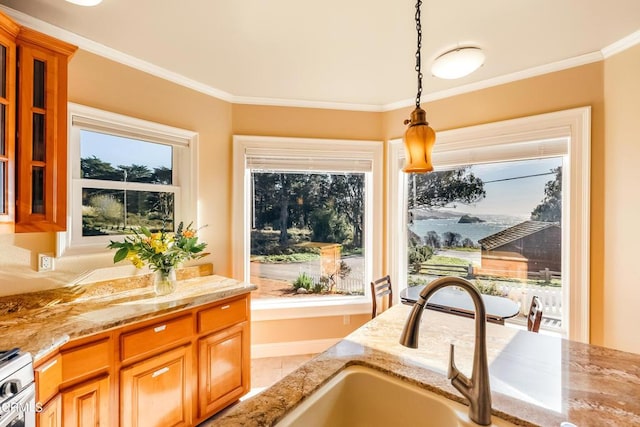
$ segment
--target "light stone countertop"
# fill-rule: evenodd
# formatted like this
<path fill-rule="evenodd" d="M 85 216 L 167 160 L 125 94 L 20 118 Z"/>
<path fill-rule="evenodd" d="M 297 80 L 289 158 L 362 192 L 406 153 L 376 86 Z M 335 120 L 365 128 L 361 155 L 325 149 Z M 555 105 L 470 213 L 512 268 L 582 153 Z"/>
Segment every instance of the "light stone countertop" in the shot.
<path fill-rule="evenodd" d="M 127 324 L 152 318 L 246 293 L 256 289 L 255 285 L 216 275 L 178 280 L 177 290 L 172 295 L 156 296 L 147 278 L 134 278 L 70 288 L 61 288 L 0 298 L 0 349 L 6 350 L 16 347 L 33 355 L 36 360 L 60 346 L 70 339 L 89 335 Z"/>
<path fill-rule="evenodd" d="M 493 324 L 487 324 L 488 356 L 491 380 L 493 415 L 521 425 L 559 426 L 562 421 L 569 421 L 578 426 L 640 426 L 640 355 L 592 346 Z M 419 349 L 408 349 L 397 343 L 411 307 L 398 304 L 363 326 L 268 389 L 228 409 L 213 420 L 203 423 L 200 427 L 209 426 L 271 426 L 319 387 L 345 367 L 356 364 L 371 367 L 461 402 L 462 397 L 446 378 L 450 342 L 456 345 L 456 364 L 466 376 L 470 376 L 474 339 L 474 320 L 429 310 L 423 314 Z"/>

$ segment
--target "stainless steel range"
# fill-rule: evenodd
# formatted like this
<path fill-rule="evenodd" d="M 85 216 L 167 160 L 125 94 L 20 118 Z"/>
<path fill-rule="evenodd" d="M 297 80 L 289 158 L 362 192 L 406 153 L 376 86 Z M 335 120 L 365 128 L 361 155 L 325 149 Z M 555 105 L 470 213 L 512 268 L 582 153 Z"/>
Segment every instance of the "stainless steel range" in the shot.
<path fill-rule="evenodd" d="M 0 352 L 0 427 L 35 427 L 35 415 L 36 411 L 33 361 L 30 353 L 24 353 L 16 348 L 14 349 Z"/>

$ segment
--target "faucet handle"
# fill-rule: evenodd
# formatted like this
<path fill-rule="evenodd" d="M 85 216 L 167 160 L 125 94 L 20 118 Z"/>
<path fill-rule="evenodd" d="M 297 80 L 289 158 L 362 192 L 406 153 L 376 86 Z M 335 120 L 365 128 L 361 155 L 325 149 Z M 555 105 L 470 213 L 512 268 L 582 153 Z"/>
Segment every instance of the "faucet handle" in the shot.
<path fill-rule="evenodd" d="M 452 380 L 452 384 L 460 391 L 463 392 L 459 387 L 462 383 L 466 388 L 471 388 L 472 386 L 471 380 L 468 378 L 456 367 L 454 359 L 454 345 L 450 343 L 450 351 L 449 364 L 447 376 L 448 379 Z"/>
<path fill-rule="evenodd" d="M 448 369 L 447 377 L 448 379 L 452 379 L 458 376 L 460 373 L 455 364 L 454 357 L 454 348 L 455 348 L 454 344 L 450 344 L 449 366 Z"/>

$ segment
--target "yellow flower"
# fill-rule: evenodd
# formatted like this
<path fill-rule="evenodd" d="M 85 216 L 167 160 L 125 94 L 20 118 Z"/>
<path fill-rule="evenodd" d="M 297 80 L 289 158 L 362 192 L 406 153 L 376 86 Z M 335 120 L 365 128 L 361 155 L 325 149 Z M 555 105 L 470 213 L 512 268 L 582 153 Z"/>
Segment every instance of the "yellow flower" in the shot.
<path fill-rule="evenodd" d="M 168 248 L 167 243 L 160 240 L 155 240 L 151 242 L 151 246 L 154 250 L 156 254 L 165 252 Z"/>
<path fill-rule="evenodd" d="M 140 258 L 135 252 L 130 251 L 127 256 L 127 260 L 128 258 L 136 268 L 142 268 L 144 265 L 143 261 Z"/>

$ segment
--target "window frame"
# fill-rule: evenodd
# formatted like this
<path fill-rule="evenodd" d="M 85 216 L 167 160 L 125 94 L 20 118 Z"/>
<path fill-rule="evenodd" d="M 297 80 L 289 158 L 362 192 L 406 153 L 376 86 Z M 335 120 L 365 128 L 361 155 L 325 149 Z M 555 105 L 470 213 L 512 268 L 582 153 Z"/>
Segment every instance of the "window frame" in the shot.
<path fill-rule="evenodd" d="M 433 164 L 459 165 L 542 157 L 566 156 L 563 162 L 563 194 L 570 194 L 563 198 L 563 212 L 562 235 L 563 257 L 563 285 L 570 282 L 572 286 L 563 286 L 563 327 L 569 339 L 586 343 L 590 340 L 590 315 L 589 310 L 590 288 L 590 186 L 591 106 L 566 110 L 439 132 L 433 154 Z M 397 202 L 387 204 L 387 234 L 389 271 L 394 284 L 403 283 L 406 276 L 407 217 L 406 213 L 407 205 L 404 188 L 405 179 L 401 171 L 405 156 L 402 139 L 390 140 L 387 161 L 387 188 L 388 200 Z M 399 289 L 394 289 L 395 295 L 399 295 Z M 394 230 L 403 230 L 399 234 Z"/>
<path fill-rule="evenodd" d="M 95 183 L 99 186 L 90 188 L 121 189 L 147 191 L 170 192 L 174 194 L 174 216 L 176 224 L 182 221 L 192 221 L 198 224 L 197 205 L 197 171 L 198 133 L 196 132 L 69 102 L 68 107 L 68 127 L 69 131 L 67 157 L 67 181 L 68 195 L 67 200 L 68 224 L 66 232 L 57 233 L 56 256 L 88 254 L 107 252 L 106 246 L 110 240 L 115 240 L 117 236 L 82 236 L 82 189 L 89 183 Z M 172 146 L 172 185 L 131 182 L 116 182 L 81 178 L 80 163 L 80 130 L 85 130 L 154 143 Z"/>
<path fill-rule="evenodd" d="M 250 226 L 251 214 L 250 185 L 251 169 L 248 165 L 247 159 L 251 152 L 268 157 L 311 160 L 315 158 L 324 163 L 333 159 L 337 162 L 347 159 L 357 161 L 371 161 L 370 177 L 365 179 L 365 190 L 370 195 L 365 206 L 365 252 L 372 255 L 365 258 L 364 296 L 347 296 L 328 299 L 314 298 L 252 300 L 253 320 L 266 320 L 369 313 L 371 302 L 369 282 L 375 277 L 382 275 L 383 245 L 383 163 L 383 151 L 384 143 L 379 141 L 345 140 L 233 135 L 233 200 L 232 231 L 233 277 L 239 280 L 250 282 Z"/>

